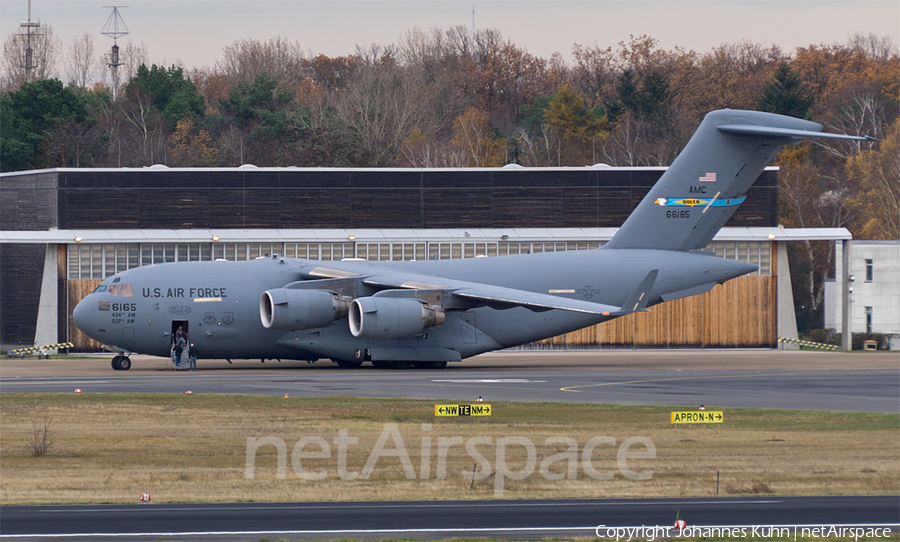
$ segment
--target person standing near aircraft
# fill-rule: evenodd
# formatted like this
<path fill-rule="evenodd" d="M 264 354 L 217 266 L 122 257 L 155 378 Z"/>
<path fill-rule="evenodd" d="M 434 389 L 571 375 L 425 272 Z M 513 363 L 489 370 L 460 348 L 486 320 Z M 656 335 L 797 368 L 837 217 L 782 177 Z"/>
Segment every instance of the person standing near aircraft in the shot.
<path fill-rule="evenodd" d="M 196 371 L 196 366 L 197 358 L 200 352 L 192 342 L 188 351 L 189 361 L 189 369 L 192 371 Z"/>
<path fill-rule="evenodd" d="M 178 368 L 181 363 L 182 355 L 183 351 L 183 347 L 180 342 L 176 342 L 174 346 L 174 351 L 173 349 L 174 355 L 173 362 L 176 369 Z"/>

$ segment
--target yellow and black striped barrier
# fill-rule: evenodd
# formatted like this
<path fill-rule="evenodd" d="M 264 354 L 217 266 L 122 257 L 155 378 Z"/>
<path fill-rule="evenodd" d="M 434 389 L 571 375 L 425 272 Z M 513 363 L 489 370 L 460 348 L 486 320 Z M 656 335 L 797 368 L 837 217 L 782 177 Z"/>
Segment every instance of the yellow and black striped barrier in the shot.
<path fill-rule="evenodd" d="M 784 338 L 785 337 L 778 337 L 778 342 L 795 344 L 816 348 L 828 350 L 837 351 L 841 350 L 841 346 L 832 345 L 821 343 Z"/>
<path fill-rule="evenodd" d="M 23 356 L 28 354 L 39 353 L 45 355 L 47 350 L 57 350 L 63 348 L 71 348 L 75 345 L 69 341 L 64 343 L 59 343 L 48 345 L 39 346 L 15 349 L 8 351 L 8 356 Z"/>

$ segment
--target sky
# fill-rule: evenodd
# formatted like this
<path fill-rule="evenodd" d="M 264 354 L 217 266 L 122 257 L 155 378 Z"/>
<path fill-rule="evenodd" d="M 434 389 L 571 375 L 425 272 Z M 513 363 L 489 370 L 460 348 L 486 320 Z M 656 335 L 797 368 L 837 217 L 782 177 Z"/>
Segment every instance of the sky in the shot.
<path fill-rule="evenodd" d="M 341 56 L 353 53 L 357 46 L 385 45 L 399 41 L 411 27 L 447 29 L 460 24 L 472 28 L 474 6 L 476 29 L 492 28 L 533 55 L 548 58 L 556 51 L 571 59 L 572 44 L 611 46 L 645 34 L 657 39 L 662 49 L 678 47 L 703 52 L 722 44 L 747 40 L 767 45 L 776 44 L 786 51 L 813 44 L 845 43 L 855 32 L 889 37 L 900 45 L 900 0 L 682 0 L 578 1 L 556 0 L 407 0 L 403 1 L 363 0 L 130 0 L 119 10 L 132 34 L 118 40 L 121 48 L 129 41 L 147 46 L 151 63 L 181 65 L 188 69 L 214 66 L 226 46 L 237 40 L 249 38 L 265 41 L 277 35 L 299 43 L 302 49 L 313 55 Z M 90 31 L 98 55 L 107 51 L 113 40 L 100 34 L 113 5 L 109 0 L 32 0 L 31 19 L 50 24 L 66 52 L 76 38 Z M 0 29 L 4 39 L 27 19 L 28 0 L 1 0 L 0 5 Z"/>

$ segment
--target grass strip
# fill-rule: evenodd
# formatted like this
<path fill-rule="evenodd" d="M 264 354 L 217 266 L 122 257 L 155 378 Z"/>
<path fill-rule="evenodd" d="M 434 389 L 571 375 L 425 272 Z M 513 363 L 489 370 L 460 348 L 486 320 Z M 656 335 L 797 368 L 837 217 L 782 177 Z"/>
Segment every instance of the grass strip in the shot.
<path fill-rule="evenodd" d="M 151 493 L 154 502 L 395 500 L 404 499 L 451 499 L 708 496 L 719 495 L 766 494 L 795 495 L 848 494 L 896 494 L 900 489 L 900 415 L 838 412 L 725 409 L 725 424 L 671 425 L 670 412 L 684 407 L 635 406 L 523 402 L 492 402 L 492 417 L 435 418 L 433 405 L 454 402 L 347 397 L 305 398 L 228 395 L 103 394 L 1 394 L 0 399 L 0 501 L 4 503 L 135 502 L 142 493 Z M 509 472 L 528 472 L 529 451 L 522 441 L 534 444 L 531 473 L 519 480 L 504 476 L 501 495 L 497 491 L 499 440 L 509 441 L 502 451 Z M 374 450 L 381 450 L 366 478 L 341 476 L 337 440 L 343 436 L 357 441 L 347 445 L 344 472 L 364 472 Z M 255 449 L 253 477 L 247 478 L 248 438 L 283 442 L 285 468 L 280 474 L 278 445 L 262 445 Z M 640 441 L 625 450 L 627 471 L 651 475 L 641 480 L 629 478 L 620 463 L 623 442 L 636 438 Z M 597 437 L 608 437 L 596 444 L 586 464 L 596 473 L 612 473 L 608 479 L 598 479 L 585 468 L 585 447 Z M 50 444 L 44 454 L 35 454 L 35 439 L 48 424 Z M 471 439 L 480 439 L 473 447 L 484 461 L 480 463 L 466 448 Z M 329 457 L 313 457 L 322 441 L 329 447 Z M 325 473 L 321 480 L 305 479 L 297 472 Z M 457 442 L 446 447 L 442 466 L 439 443 Z M 647 440 L 655 449 L 655 457 L 648 456 Z M 304 438 L 297 461 L 292 453 Z"/>

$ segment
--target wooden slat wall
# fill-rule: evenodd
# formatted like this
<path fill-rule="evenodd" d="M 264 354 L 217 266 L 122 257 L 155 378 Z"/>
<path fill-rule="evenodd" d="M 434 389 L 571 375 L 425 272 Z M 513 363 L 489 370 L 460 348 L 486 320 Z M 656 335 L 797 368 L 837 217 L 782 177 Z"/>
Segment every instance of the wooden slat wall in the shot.
<path fill-rule="evenodd" d="M 535 348 L 543 348 L 652 347 L 660 348 L 713 347 L 773 347 L 777 339 L 775 313 L 776 276 L 764 277 L 741 277 L 717 286 L 707 294 L 676 300 L 652 307 L 651 312 L 634 314 L 537 343 Z"/>
<path fill-rule="evenodd" d="M 101 343 L 97 342 L 83 334 L 75 325 L 71 317 L 75 306 L 87 295 L 91 293 L 103 280 L 78 279 L 68 280 L 68 340 L 74 344 L 73 348 L 69 351 L 81 352 L 86 351 L 100 351 L 102 347 Z"/>

